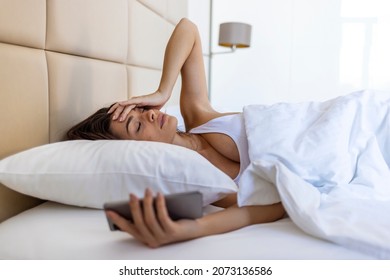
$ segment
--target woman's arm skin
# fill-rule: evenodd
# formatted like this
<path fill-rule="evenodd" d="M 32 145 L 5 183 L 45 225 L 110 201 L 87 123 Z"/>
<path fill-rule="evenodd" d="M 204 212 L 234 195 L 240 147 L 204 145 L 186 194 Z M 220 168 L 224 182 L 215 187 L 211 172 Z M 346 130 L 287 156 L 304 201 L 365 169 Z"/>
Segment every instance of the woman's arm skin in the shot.
<path fill-rule="evenodd" d="M 159 109 L 169 100 L 174 86 L 176 82 L 181 69 L 189 55 L 193 47 L 195 41 L 194 26 L 188 19 L 182 19 L 176 26 L 167 44 L 165 51 L 162 73 L 160 83 L 156 91 L 153 93 L 141 96 L 133 97 L 126 101 L 120 102 L 113 106 L 109 113 L 115 111 L 113 115 L 113 119 L 119 117 L 123 118 L 136 106 L 143 107 L 147 107 Z"/>
<path fill-rule="evenodd" d="M 225 197 L 219 200 L 212 203 L 212 205 L 223 208 L 227 208 L 229 207 L 237 204 L 237 193 L 232 193 L 225 196 Z"/>
<path fill-rule="evenodd" d="M 113 119 L 125 119 L 128 113 L 136 106 L 154 108 L 160 109 L 169 99 L 180 72 L 182 79 L 182 85 L 180 99 L 180 106 L 187 130 L 197 126 L 207 121 L 221 115 L 212 108 L 208 99 L 207 87 L 200 36 L 196 25 L 187 19 L 182 19 L 176 26 L 170 38 L 166 47 L 161 80 L 156 92 L 147 95 L 130 98 L 129 100 L 117 103 L 111 109 L 109 113 L 113 112 Z"/>
<path fill-rule="evenodd" d="M 272 222 L 282 218 L 285 212 L 283 206 L 279 203 L 271 205 L 237 207 L 236 205 L 220 211 L 205 216 L 195 220 L 184 220 L 172 221 L 169 216 L 167 210 L 164 197 L 159 193 L 156 198 L 156 212 L 153 207 L 153 196 L 150 190 L 146 190 L 143 202 L 143 211 L 140 207 L 139 199 L 131 194 L 129 205 L 133 215 L 134 223 L 127 220 L 112 211 L 107 212 L 108 217 L 122 230 L 128 233 L 141 242 L 152 248 L 158 247 L 168 244 L 192 239 L 210 235 L 219 234 L 232 231 L 253 224 Z"/>

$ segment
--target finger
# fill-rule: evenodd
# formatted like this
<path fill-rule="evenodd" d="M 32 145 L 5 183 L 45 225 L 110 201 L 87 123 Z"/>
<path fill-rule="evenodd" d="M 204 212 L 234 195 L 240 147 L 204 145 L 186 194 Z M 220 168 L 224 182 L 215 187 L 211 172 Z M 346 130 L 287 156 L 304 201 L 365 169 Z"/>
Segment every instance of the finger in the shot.
<path fill-rule="evenodd" d="M 114 120 L 118 119 L 121 114 L 125 108 L 119 104 L 117 103 L 118 104 L 115 109 L 115 110 L 112 115 L 112 120 Z"/>
<path fill-rule="evenodd" d="M 157 220 L 155 212 L 156 210 L 154 206 L 154 200 L 152 192 L 148 188 L 145 193 L 145 196 L 143 202 L 143 207 L 145 222 L 146 225 L 153 235 L 154 236 L 159 240 L 165 237 L 165 235 L 158 220 Z"/>
<path fill-rule="evenodd" d="M 121 230 L 128 233 L 138 240 L 142 240 L 142 236 L 141 236 L 136 228 L 130 221 L 124 218 L 115 212 L 113 211 L 106 211 L 106 214 L 109 219 Z"/>
<path fill-rule="evenodd" d="M 123 109 L 121 113 L 120 112 L 120 117 L 119 121 L 124 121 L 129 113 L 137 106 L 135 105 L 129 105 L 124 107 L 123 108 Z"/>
<path fill-rule="evenodd" d="M 107 114 L 110 114 L 114 112 L 119 105 L 120 107 L 120 104 L 118 103 L 116 103 L 112 105 L 107 112 Z"/>
<path fill-rule="evenodd" d="M 130 202 L 129 202 L 132 214 L 133 220 L 133 222 L 135 226 L 139 232 L 143 237 L 143 238 L 148 244 L 151 243 L 155 242 L 155 239 L 145 224 L 142 210 L 141 209 L 139 200 L 135 195 L 131 194 L 130 197 Z"/>
<path fill-rule="evenodd" d="M 156 199 L 156 210 L 158 217 L 159 222 L 160 220 L 161 225 L 165 231 L 169 231 L 171 227 L 173 222 L 169 215 L 168 210 L 166 206 L 166 202 L 164 196 L 160 193 L 158 193 Z"/>

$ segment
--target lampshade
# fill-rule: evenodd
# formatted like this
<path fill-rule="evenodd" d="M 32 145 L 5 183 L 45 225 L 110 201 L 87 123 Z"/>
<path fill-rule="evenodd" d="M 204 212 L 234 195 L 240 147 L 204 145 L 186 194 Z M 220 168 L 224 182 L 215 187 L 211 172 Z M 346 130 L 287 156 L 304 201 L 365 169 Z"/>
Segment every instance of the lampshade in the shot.
<path fill-rule="evenodd" d="M 251 35 L 251 25 L 245 23 L 235 22 L 228 22 L 220 24 L 219 37 L 219 45 L 221 46 L 235 48 L 243 48 L 250 47 Z"/>

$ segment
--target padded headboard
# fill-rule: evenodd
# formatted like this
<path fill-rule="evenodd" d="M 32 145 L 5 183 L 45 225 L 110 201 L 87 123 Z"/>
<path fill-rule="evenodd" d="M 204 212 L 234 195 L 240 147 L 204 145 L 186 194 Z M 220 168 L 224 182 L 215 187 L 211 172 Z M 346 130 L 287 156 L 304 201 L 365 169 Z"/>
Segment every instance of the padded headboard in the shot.
<path fill-rule="evenodd" d="M 99 108 L 127 98 L 131 96 L 149 93 L 157 88 L 160 77 L 165 46 L 176 23 L 187 14 L 187 0 L 13 0 L 0 0 L 0 132 L 0 159 L 17 152 L 36 146 L 61 140 L 69 127 L 91 114 Z M 41 201 L 14 192 L 0 184 L 0 221 L 35 205 Z M 178 104 L 179 89 L 180 85 L 176 85 L 170 104 Z"/>

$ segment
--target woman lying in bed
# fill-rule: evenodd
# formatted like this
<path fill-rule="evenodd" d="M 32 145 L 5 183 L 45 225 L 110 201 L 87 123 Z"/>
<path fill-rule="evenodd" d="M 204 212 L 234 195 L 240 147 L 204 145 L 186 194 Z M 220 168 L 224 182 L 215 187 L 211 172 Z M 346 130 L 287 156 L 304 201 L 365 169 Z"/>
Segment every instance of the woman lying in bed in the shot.
<path fill-rule="evenodd" d="M 126 101 L 117 103 L 109 108 L 104 108 L 71 129 L 68 133 L 68 139 L 123 139 L 157 141 L 182 146 L 196 151 L 237 182 L 243 170 L 249 165 L 248 149 L 242 114 L 232 113 L 220 113 L 214 110 L 208 100 L 207 87 L 200 39 L 197 28 L 193 23 L 186 19 L 182 19 L 175 28 L 166 47 L 162 75 L 157 91 L 148 95 L 132 98 Z M 222 211 L 208 215 L 196 220 L 186 220 L 172 221 L 168 215 L 164 198 L 161 194 L 157 194 L 156 201 L 156 213 L 152 207 L 153 194 L 147 190 L 144 199 L 144 210 L 140 208 L 139 199 L 131 194 L 129 203 L 134 219 L 134 224 L 113 212 L 107 213 L 110 219 L 121 229 L 127 232 L 140 241 L 151 247 L 157 247 L 162 245 L 230 231 L 254 224 L 274 221 L 280 219 L 284 214 L 283 206 L 279 203 L 271 205 L 237 207 L 235 194 L 216 203 L 216 205 L 226 208 Z M 177 132 L 177 119 L 159 111 L 169 99 L 179 73 L 181 73 L 182 83 L 180 102 L 180 107 L 187 133 Z"/>

